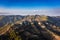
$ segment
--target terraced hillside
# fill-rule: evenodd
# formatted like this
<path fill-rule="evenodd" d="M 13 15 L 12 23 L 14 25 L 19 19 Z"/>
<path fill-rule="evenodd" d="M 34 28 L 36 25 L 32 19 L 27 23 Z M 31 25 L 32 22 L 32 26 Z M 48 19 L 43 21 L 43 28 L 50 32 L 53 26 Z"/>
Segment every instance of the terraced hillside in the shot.
<path fill-rule="evenodd" d="M 18 18 L 22 18 L 18 20 L 17 18 L 17 21 L 12 22 L 8 23 L 10 22 L 7 20 L 8 22 L 4 25 L 1 27 L 0 28 L 0 40 L 60 40 L 60 26 L 56 24 L 60 24 L 58 20 L 60 20 L 59 18 L 55 17 L 46 16 L 34 15 L 36 16 L 32 15 L 33 16 L 27 15 L 29 16 L 22 16 Z M 15 15 L 14 20 L 16 20 L 16 16 Z M 9 18 L 11 17 L 9 16 L 8 16 Z M 13 20 L 12 18 L 11 22 Z"/>

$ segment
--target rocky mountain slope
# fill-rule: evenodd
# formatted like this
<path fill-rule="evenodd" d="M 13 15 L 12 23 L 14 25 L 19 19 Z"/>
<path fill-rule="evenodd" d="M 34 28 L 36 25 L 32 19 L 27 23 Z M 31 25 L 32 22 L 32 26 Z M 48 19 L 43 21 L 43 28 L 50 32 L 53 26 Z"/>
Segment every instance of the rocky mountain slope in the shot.
<path fill-rule="evenodd" d="M 60 25 L 59 21 L 60 23 L 60 18 L 58 17 L 54 17 L 46 16 L 42 15 L 44 16 L 37 15 L 33 15 L 23 16 L 19 16 L 15 15 L 17 16 L 5 16 L 1 18 L 0 22 L 5 23 L 4 25 L 0 27 L 0 39 L 3 40 L 60 40 L 60 26 L 59 23 Z M 6 25 L 7 24 L 7 26 L 3 26 Z"/>

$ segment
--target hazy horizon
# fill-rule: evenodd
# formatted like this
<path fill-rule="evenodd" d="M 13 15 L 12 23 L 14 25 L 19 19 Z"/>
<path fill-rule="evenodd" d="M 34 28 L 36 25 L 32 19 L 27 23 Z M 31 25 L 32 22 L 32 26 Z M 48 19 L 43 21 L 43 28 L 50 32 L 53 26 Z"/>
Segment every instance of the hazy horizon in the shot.
<path fill-rule="evenodd" d="M 60 16 L 60 1 L 58 0 L 0 0 L 0 15 L 41 15 L 54 16 Z"/>

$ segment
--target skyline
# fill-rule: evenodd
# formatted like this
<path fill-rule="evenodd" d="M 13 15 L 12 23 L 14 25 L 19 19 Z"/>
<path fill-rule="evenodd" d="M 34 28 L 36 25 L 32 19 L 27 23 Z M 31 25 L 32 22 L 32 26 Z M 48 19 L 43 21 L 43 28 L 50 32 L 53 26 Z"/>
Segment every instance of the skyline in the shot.
<path fill-rule="evenodd" d="M 60 0 L 0 0 L 0 15 L 6 15 L 6 14 L 10 15 L 34 15 L 32 14 L 37 15 L 35 14 L 41 15 L 39 14 L 44 15 L 48 15 L 53 16 L 54 15 L 59 16 L 60 14 Z M 23 13 L 24 14 L 22 14 L 22 13 Z M 5 14 L 4 14 L 4 13 L 5 13 Z"/>

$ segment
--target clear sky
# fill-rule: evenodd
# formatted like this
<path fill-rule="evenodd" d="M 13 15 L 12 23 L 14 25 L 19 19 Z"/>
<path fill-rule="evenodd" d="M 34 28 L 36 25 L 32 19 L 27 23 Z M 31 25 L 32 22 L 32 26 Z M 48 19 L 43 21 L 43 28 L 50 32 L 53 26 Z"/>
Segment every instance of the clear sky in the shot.
<path fill-rule="evenodd" d="M 18 14 L 22 14 L 24 12 L 24 14 L 30 14 L 29 12 L 33 12 L 31 14 L 33 13 L 33 14 L 42 14 L 43 15 L 44 14 L 44 15 L 52 15 L 52 13 L 55 15 L 60 15 L 58 11 L 58 14 L 56 14 L 56 12 L 55 11 L 58 10 L 59 11 L 60 8 L 60 0 L 0 0 L 0 12 L 6 12 L 7 13 L 9 12 L 11 14 L 13 12 L 13 15 L 14 13 L 17 14 L 18 13 Z M 20 12 L 21 10 L 22 12 Z M 45 11 L 47 11 L 47 13 Z M 41 13 L 42 10 L 42 13 Z M 37 12 L 39 12 L 37 13 Z M 33 9 L 33 10 L 32 10 Z M 28 11 L 29 10 L 29 11 Z M 37 11 L 38 10 L 38 11 Z M 51 10 L 52 10 L 52 11 Z M 28 11 L 28 12 L 27 11 Z M 53 12 L 52 11 L 53 11 Z M 52 13 L 51 12 L 52 12 Z M 54 13 L 55 13 L 55 14 Z"/>

